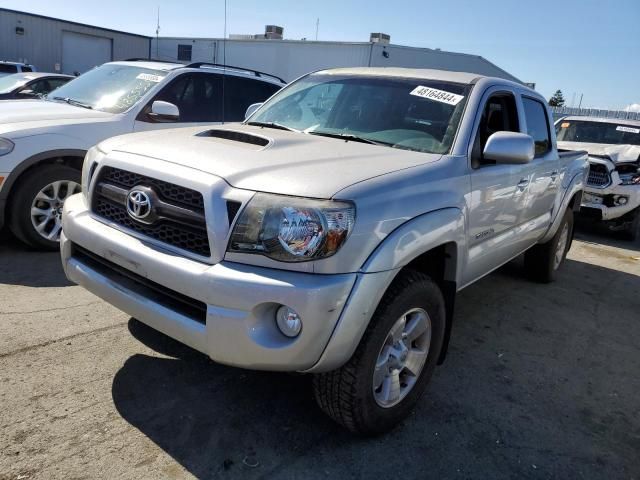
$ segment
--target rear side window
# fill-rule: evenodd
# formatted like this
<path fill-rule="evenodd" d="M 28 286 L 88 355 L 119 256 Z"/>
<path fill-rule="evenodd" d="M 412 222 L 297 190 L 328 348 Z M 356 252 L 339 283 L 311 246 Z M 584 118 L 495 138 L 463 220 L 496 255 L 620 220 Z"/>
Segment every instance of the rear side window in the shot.
<path fill-rule="evenodd" d="M 17 66 L 13 65 L 1 64 L 0 62 L 0 73 L 15 73 L 19 70 L 17 70 Z"/>
<path fill-rule="evenodd" d="M 28 66 L 24 66 L 20 69 L 24 72 L 33 72 L 32 67 Z"/>
<path fill-rule="evenodd" d="M 541 102 L 525 97 L 522 98 L 527 127 L 527 133 L 534 139 L 535 145 L 535 156 L 538 157 L 543 155 L 549 151 L 551 146 L 548 120 L 545 107 Z"/>
<path fill-rule="evenodd" d="M 277 85 L 257 80 L 256 80 L 229 75 L 224 78 L 224 120 L 228 122 L 243 121 L 245 117 L 246 110 L 251 104 L 263 102 L 281 88 Z"/>

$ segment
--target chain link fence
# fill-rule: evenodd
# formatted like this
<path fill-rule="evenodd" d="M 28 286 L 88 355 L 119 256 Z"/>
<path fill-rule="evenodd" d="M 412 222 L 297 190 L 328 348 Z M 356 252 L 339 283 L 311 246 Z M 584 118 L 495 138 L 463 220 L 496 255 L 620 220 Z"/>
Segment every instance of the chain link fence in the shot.
<path fill-rule="evenodd" d="M 617 119 L 640 120 L 640 112 L 619 111 L 615 110 L 593 109 L 570 107 L 562 106 L 564 107 L 550 107 L 553 113 L 554 118 L 557 119 L 566 116 L 573 115 L 578 116 L 599 117 Z"/>

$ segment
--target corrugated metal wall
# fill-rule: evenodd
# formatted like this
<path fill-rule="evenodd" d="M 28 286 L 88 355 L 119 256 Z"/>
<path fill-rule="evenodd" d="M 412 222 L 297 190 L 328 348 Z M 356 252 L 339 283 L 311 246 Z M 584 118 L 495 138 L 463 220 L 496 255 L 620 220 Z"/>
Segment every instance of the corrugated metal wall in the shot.
<path fill-rule="evenodd" d="M 271 40 L 226 40 L 226 64 L 254 69 L 277 75 L 288 81 L 308 72 L 325 68 L 356 66 L 394 66 L 442 69 L 456 71 L 463 71 L 504 78 L 519 82 L 520 80 L 480 56 L 440 51 L 422 48 L 364 43 L 279 41 Z M 224 40 L 217 39 L 160 38 L 158 43 L 152 38 L 152 56 L 162 60 L 177 61 L 178 44 L 192 44 L 192 62 L 203 61 L 223 63 Z"/>
<path fill-rule="evenodd" d="M 54 71 L 56 64 L 63 65 L 62 52 L 62 41 L 63 31 L 67 31 L 107 38 L 112 41 L 112 56 L 114 61 L 134 57 L 147 57 L 149 53 L 149 38 L 125 33 L 116 32 L 95 27 L 81 25 L 69 22 L 0 9 L 0 60 L 11 61 L 19 61 L 31 63 L 40 71 Z M 16 35 L 16 26 L 24 29 L 24 35 Z"/>

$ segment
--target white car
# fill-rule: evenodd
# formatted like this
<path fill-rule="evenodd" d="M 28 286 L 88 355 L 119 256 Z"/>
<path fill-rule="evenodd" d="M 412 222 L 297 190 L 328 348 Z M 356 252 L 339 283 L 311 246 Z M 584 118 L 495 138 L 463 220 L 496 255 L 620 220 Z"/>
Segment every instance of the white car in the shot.
<path fill-rule="evenodd" d="M 0 107 L 0 228 L 6 220 L 13 233 L 26 244 L 39 249 L 58 249 L 63 202 L 68 196 L 80 191 L 80 174 L 85 153 L 90 147 L 110 137 L 127 133 L 180 126 L 190 126 L 243 120 L 248 106 L 267 99 L 284 85 L 284 80 L 260 72 L 211 64 L 197 63 L 186 65 L 153 61 L 132 60 L 107 63 L 86 73 L 54 91 L 42 100 L 26 100 L 4 101 Z"/>
<path fill-rule="evenodd" d="M 18 73 L 29 72 L 35 72 L 36 68 L 32 65 L 19 62 L 14 62 L 0 61 L 0 77 L 7 75 Z"/>

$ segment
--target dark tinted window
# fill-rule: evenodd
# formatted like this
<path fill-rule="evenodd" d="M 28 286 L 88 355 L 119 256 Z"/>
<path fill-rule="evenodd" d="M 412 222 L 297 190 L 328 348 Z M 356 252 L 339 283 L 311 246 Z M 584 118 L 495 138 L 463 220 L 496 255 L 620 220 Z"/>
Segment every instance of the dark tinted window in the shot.
<path fill-rule="evenodd" d="M 25 87 L 26 90 L 32 90 L 36 94 L 40 95 L 44 95 L 48 94 L 51 90 L 49 80 L 46 79 L 37 80 L 32 82 Z"/>
<path fill-rule="evenodd" d="M 217 122 L 222 120 L 221 110 L 222 88 L 220 75 L 201 73 L 182 74 L 161 91 L 154 99 L 168 102 L 176 105 L 180 111 L 180 117 L 179 122 Z M 146 111 L 150 110 L 151 104 L 147 106 Z"/>
<path fill-rule="evenodd" d="M 0 63 L 0 73 L 15 73 L 17 72 L 17 68 L 15 65 L 11 65 L 3 64 Z"/>
<path fill-rule="evenodd" d="M 588 143 L 640 145 L 640 124 L 621 124 L 605 122 L 584 120 L 563 120 L 556 125 L 557 141 L 584 142 Z"/>
<path fill-rule="evenodd" d="M 51 90 L 54 90 L 59 87 L 67 83 L 70 79 L 64 78 L 52 78 L 54 79 L 49 79 L 49 83 Z"/>
<path fill-rule="evenodd" d="M 192 57 L 192 45 L 178 45 L 177 60 L 180 61 L 191 61 Z"/>
<path fill-rule="evenodd" d="M 23 66 L 21 70 L 24 72 L 33 72 L 32 67 L 28 66 Z"/>
<path fill-rule="evenodd" d="M 510 94 L 500 94 L 490 97 L 485 106 L 483 112 L 476 137 L 473 150 L 473 167 L 477 166 L 481 163 L 495 163 L 493 162 L 485 162 L 482 157 L 485 145 L 489 137 L 496 132 L 503 131 L 519 132 L 519 125 L 515 98 Z"/>
<path fill-rule="evenodd" d="M 257 80 L 250 79 L 232 76 L 225 76 L 224 85 L 225 99 L 224 110 L 225 121 L 240 121 L 244 120 L 246 111 L 251 104 L 263 102 L 281 88 L 279 86 Z"/>
<path fill-rule="evenodd" d="M 550 141 L 549 126 L 545 107 L 541 102 L 528 98 L 524 97 L 522 98 L 527 126 L 527 133 L 534 139 L 535 145 L 535 155 L 538 156 L 544 155 L 550 148 L 551 143 Z"/>

